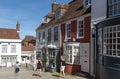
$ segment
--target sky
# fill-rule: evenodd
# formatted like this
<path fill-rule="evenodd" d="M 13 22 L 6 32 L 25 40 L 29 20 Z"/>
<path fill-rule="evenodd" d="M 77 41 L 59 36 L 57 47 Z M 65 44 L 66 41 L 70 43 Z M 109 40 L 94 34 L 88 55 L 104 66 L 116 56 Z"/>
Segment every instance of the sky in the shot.
<path fill-rule="evenodd" d="M 9 28 L 16 29 L 16 25 L 18 20 L 20 23 L 20 38 L 23 39 L 24 39 L 25 36 L 28 35 L 36 36 L 36 31 L 35 31 L 38 26 L 42 23 L 42 18 L 47 14 L 50 12 L 51 12 L 51 6 L 54 0 L 0 0 L 0 28 Z M 66 4 L 70 2 L 71 1 L 73 0 L 56 0 L 57 4 Z"/>

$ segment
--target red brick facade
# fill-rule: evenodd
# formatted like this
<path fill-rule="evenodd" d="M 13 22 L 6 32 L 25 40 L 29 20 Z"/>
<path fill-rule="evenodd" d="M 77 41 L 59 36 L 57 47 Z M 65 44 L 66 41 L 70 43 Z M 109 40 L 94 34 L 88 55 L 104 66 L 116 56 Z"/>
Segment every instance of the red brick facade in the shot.
<path fill-rule="evenodd" d="M 88 16 L 84 18 L 84 38 L 77 38 L 77 20 L 75 20 L 71 21 L 71 38 L 66 41 L 69 42 L 73 42 L 73 37 L 74 38 L 76 39 L 74 42 L 81 42 L 79 43 L 85 42 L 83 43 L 88 42 L 90 42 L 90 27 L 91 23 L 90 25 L 91 20 L 91 16 Z M 65 70 L 66 73 L 71 74 L 75 74 L 76 72 L 80 72 L 81 68 L 81 66 L 80 65 L 76 65 L 72 64 L 74 65 L 68 64 L 67 63 Z M 62 38 L 61 36 L 62 42 L 61 40 L 62 44 L 61 50 L 62 52 L 61 53 L 63 54 L 63 48 L 64 50 L 63 45 L 65 38 L 66 32 L 64 31 L 66 31 L 65 27 L 66 29 L 66 24 L 64 23 L 65 24 L 61 24 L 61 34 Z"/>

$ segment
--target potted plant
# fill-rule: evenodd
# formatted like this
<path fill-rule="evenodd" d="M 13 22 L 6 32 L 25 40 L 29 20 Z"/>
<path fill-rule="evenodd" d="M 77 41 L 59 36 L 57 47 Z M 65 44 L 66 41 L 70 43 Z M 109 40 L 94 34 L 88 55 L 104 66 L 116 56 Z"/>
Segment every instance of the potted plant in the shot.
<path fill-rule="evenodd" d="M 54 72 L 54 69 L 53 64 L 55 61 L 54 57 L 50 57 L 49 60 L 51 72 Z"/>
<path fill-rule="evenodd" d="M 45 71 L 46 59 L 44 57 L 42 60 L 42 65 L 43 69 L 42 67 L 43 71 Z"/>

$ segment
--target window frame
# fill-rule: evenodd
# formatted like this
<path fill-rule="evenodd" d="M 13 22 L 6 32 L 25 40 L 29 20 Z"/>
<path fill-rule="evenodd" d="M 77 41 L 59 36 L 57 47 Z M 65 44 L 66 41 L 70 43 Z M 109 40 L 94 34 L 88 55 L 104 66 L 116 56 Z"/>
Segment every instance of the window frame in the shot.
<path fill-rule="evenodd" d="M 80 46 L 79 45 L 69 44 L 71 45 L 66 45 L 64 49 L 64 53 L 66 62 L 67 64 L 71 64 L 80 65 Z M 75 47 L 79 48 L 78 49 L 77 48 L 78 52 L 75 51 Z M 76 57 L 78 58 L 75 58 Z"/>
<path fill-rule="evenodd" d="M 84 30 L 85 32 L 84 20 L 82 19 L 80 20 L 78 20 L 77 23 L 77 38 L 84 38 Z M 82 23 L 81 25 L 80 23 L 81 21 Z M 83 32 L 80 31 L 81 29 L 82 31 Z M 82 28 L 81 26 L 82 25 Z M 81 35 L 81 36 L 80 37 L 80 35 Z"/>
<path fill-rule="evenodd" d="M 8 45 L 7 44 L 3 44 L 2 47 L 2 48 L 1 52 L 4 53 L 8 53 Z"/>
<path fill-rule="evenodd" d="M 51 42 L 52 38 L 52 28 L 49 28 L 48 31 L 48 42 Z"/>
<path fill-rule="evenodd" d="M 39 43 L 41 40 L 41 32 L 38 32 Z"/>
<path fill-rule="evenodd" d="M 104 27 L 103 30 L 104 30 L 103 33 L 103 46 L 104 46 L 103 50 L 103 54 L 107 56 L 118 57 L 120 57 L 120 40 L 119 42 L 120 38 L 120 25 L 113 25 L 115 26 Z"/>
<path fill-rule="evenodd" d="M 91 5 L 91 0 L 85 0 L 83 1 L 84 7 L 87 7 Z"/>
<path fill-rule="evenodd" d="M 120 1 L 115 0 L 117 1 L 114 2 L 113 0 L 107 0 L 107 16 L 110 17 L 116 16 L 120 15 Z"/>
<path fill-rule="evenodd" d="M 71 37 L 71 22 L 67 22 L 69 23 L 66 23 L 66 39 L 70 39 Z M 68 27 L 68 25 L 69 25 L 69 26 Z"/>
<path fill-rule="evenodd" d="M 58 41 L 58 31 L 59 33 L 58 29 L 59 29 L 57 25 L 55 28 L 54 26 L 54 40 L 55 42 Z"/>
<path fill-rule="evenodd" d="M 61 9 L 57 9 L 59 10 L 56 10 L 55 15 L 55 19 L 57 19 L 61 17 Z"/>
<path fill-rule="evenodd" d="M 17 46 L 15 45 L 11 45 L 11 53 L 16 53 Z M 15 46 L 15 47 L 14 48 L 14 46 Z"/>

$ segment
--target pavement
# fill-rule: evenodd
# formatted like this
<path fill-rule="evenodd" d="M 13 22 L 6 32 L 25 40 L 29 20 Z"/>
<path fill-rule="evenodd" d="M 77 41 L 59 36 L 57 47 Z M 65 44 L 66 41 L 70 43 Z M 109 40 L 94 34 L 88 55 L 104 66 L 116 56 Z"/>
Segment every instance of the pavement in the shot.
<path fill-rule="evenodd" d="M 89 78 L 80 77 L 72 75 L 67 75 L 63 78 L 63 77 L 58 75 L 60 74 L 55 72 L 55 73 L 46 72 L 42 72 L 41 75 L 38 75 L 36 71 L 31 70 L 24 68 L 26 67 L 21 67 L 20 70 L 20 72 L 16 74 L 14 72 L 14 68 L 12 67 L 8 68 L 4 67 L 5 68 L 0 68 L 0 79 L 88 79 Z"/>

